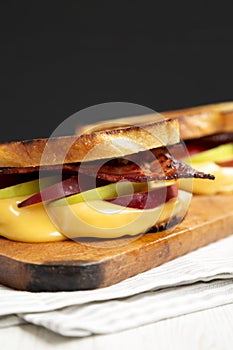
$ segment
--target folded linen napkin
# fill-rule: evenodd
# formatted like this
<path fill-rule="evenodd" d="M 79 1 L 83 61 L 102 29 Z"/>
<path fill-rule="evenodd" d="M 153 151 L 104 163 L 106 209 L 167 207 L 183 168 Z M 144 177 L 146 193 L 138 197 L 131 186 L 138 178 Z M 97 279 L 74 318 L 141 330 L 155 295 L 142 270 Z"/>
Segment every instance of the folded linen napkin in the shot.
<path fill-rule="evenodd" d="M 229 303 L 233 303 L 233 235 L 148 271 L 128 279 L 112 286 L 95 290 L 69 292 L 43 293 L 34 293 L 14 290 L 0 285 L 0 328 L 27 322 L 42 326 L 65 336 L 75 336 L 80 337 L 95 334 L 104 334 L 128 329 L 164 319 Z"/>

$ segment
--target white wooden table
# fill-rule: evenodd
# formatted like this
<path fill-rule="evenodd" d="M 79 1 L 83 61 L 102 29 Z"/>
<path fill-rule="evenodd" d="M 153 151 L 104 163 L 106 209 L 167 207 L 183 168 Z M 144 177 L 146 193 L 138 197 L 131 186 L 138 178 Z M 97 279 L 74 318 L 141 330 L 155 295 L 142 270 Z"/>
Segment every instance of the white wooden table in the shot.
<path fill-rule="evenodd" d="M 129 349 L 138 350 L 147 349 L 172 350 L 176 349 L 183 350 L 191 350 L 193 349 L 204 350 L 208 349 L 213 350 L 233 350 L 233 303 L 223 306 L 170 319 L 165 320 L 152 324 L 123 332 L 107 335 L 101 335 L 84 338 L 66 338 L 53 333 L 42 328 L 31 325 L 23 325 L 0 329 L 0 349 L 9 350 L 39 350 L 60 349 L 71 350 L 75 349 L 84 350 L 102 350 Z"/>

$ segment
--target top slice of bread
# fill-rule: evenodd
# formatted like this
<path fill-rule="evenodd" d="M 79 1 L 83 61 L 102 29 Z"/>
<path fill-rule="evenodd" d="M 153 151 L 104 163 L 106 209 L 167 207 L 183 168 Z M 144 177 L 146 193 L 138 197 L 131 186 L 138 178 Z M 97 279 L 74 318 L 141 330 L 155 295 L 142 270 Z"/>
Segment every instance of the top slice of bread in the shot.
<path fill-rule="evenodd" d="M 204 136 L 211 135 L 218 133 L 233 132 L 233 102 L 225 102 L 221 103 L 205 105 L 183 109 L 170 111 L 161 112 L 161 117 L 168 119 L 176 119 L 179 121 L 180 135 L 181 139 L 185 140 L 199 138 Z M 76 130 L 77 133 L 87 133 L 92 132 L 96 130 L 100 130 L 100 126 L 97 124 L 91 124 Z M 115 127 L 120 120 L 105 122 L 105 125 L 109 127 Z M 145 116 L 149 119 L 149 118 L 153 119 L 156 113 Z M 138 117 L 131 117 L 122 119 L 126 121 L 131 120 Z M 143 116 L 140 116 L 139 120 L 143 120 Z"/>
<path fill-rule="evenodd" d="M 222 103 L 212 104 L 184 109 L 171 111 L 166 111 L 161 114 L 166 118 L 171 118 L 178 119 L 180 124 L 180 134 L 181 138 L 185 140 L 199 138 L 205 136 L 212 135 L 218 133 L 233 132 L 233 102 L 224 102 Z"/>
<path fill-rule="evenodd" d="M 142 116 L 122 118 L 108 121 L 98 124 L 87 125 L 76 130 L 76 136 L 68 136 L 46 139 L 37 139 L 26 141 L 19 141 L 0 144 L 0 167 L 29 167 L 86 161 L 116 157 L 121 157 L 141 151 L 147 150 L 153 148 L 174 144 L 179 142 L 179 135 L 184 140 L 197 138 L 218 133 L 233 132 L 233 102 L 225 102 L 223 103 L 213 104 L 172 111 L 166 111 L 161 114 L 155 113 Z"/>
<path fill-rule="evenodd" d="M 0 144 L 0 167 L 33 167 L 43 165 L 50 165 L 88 161 L 110 158 L 121 157 L 142 151 L 163 146 L 176 144 L 180 141 L 179 132 L 179 125 L 177 119 L 166 119 L 155 113 L 153 116 L 149 115 L 126 119 L 118 120 L 115 126 L 104 123 L 96 130 L 89 131 L 88 133 L 74 136 L 64 136 L 53 138 L 11 142 Z"/>

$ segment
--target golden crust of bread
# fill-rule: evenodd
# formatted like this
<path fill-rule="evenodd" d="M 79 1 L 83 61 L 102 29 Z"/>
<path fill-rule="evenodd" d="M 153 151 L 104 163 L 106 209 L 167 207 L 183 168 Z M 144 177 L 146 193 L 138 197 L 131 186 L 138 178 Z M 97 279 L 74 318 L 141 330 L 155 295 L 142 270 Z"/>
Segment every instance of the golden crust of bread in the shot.
<path fill-rule="evenodd" d="M 192 139 L 214 134 L 216 133 L 233 132 L 233 102 L 224 102 L 222 103 L 212 104 L 208 105 L 200 106 L 184 109 L 171 111 L 166 111 L 161 114 L 166 118 L 171 118 L 178 119 L 180 124 L 180 135 L 183 140 Z"/>
<path fill-rule="evenodd" d="M 161 118 L 170 119 L 178 119 L 180 126 L 180 137 L 185 140 L 197 138 L 218 133 L 233 132 L 233 102 L 224 102 L 221 103 L 205 105 L 183 109 L 170 111 L 161 112 Z M 89 133 L 93 130 L 99 130 L 99 126 L 96 124 L 88 125 L 84 127 L 77 130 L 77 133 L 81 132 L 85 133 Z M 120 120 L 115 120 L 110 122 L 105 122 L 108 127 L 115 127 Z M 131 121 L 138 117 L 131 117 L 129 118 L 120 119 L 126 122 Z M 153 119 L 157 113 L 156 113 L 145 116 L 149 118 Z M 143 120 L 144 116 L 140 116 L 138 121 Z"/>
<path fill-rule="evenodd" d="M 86 161 L 116 157 L 120 157 L 141 151 L 166 145 L 171 145 L 179 142 L 179 132 L 182 139 L 186 140 L 223 132 L 233 132 L 233 102 L 224 102 L 222 103 L 207 105 L 172 111 L 166 111 L 161 114 L 155 113 L 141 116 L 117 119 L 113 121 L 105 121 L 101 126 L 96 124 L 86 126 L 76 130 L 77 135 L 46 139 L 37 139 L 26 141 L 19 141 L 0 144 L 0 167 L 30 167 L 42 165 L 48 165 Z"/>
<path fill-rule="evenodd" d="M 167 145 L 171 145 L 179 142 L 179 125 L 176 119 L 166 120 L 157 114 L 157 118 L 144 116 L 139 122 L 133 125 L 125 122 L 122 125 L 115 128 L 107 127 L 78 136 L 65 136 L 47 139 L 38 139 L 23 141 L 11 142 L 0 144 L 0 167 L 30 167 L 42 165 L 48 165 L 86 161 L 116 157 L 120 157 L 146 150 Z"/>

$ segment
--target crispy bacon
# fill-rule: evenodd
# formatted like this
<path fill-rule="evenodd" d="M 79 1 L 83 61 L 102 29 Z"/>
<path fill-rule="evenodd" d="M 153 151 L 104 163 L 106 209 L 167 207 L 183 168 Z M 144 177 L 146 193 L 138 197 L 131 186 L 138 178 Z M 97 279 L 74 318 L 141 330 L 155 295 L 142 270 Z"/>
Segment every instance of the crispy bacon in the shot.
<path fill-rule="evenodd" d="M 41 167 L 15 168 L 0 168 L 0 180 L 2 184 L 2 178 L 6 178 L 9 174 L 14 175 L 17 179 L 21 178 L 21 182 L 30 175 L 34 178 L 40 174 L 47 176 L 62 171 L 63 179 L 73 175 L 80 173 L 91 176 L 94 176 L 98 179 L 114 182 L 126 180 L 126 181 L 141 182 L 156 180 L 168 180 L 182 178 L 191 178 L 214 179 L 213 175 L 203 173 L 195 170 L 189 166 L 176 159 L 170 154 L 166 148 L 161 148 L 148 151 L 142 152 L 128 156 L 124 158 L 119 158 L 103 161 L 93 161 L 84 163 L 80 163 L 57 165 L 50 165 Z"/>
<path fill-rule="evenodd" d="M 52 165 L 44 166 L 40 169 L 39 167 L 8 167 L 0 168 L 0 189 L 6 187 L 11 186 L 28 181 L 38 178 L 40 174 L 40 176 L 52 176 L 58 174 L 62 171 L 62 178 L 65 179 L 73 175 L 77 175 L 78 170 L 79 168 L 79 164 L 67 164 L 63 165 Z"/>
<path fill-rule="evenodd" d="M 188 149 L 197 147 L 203 149 L 201 150 L 205 150 L 216 147 L 220 145 L 228 143 L 233 142 L 233 134 L 232 132 L 230 133 L 221 133 L 213 135 L 203 137 L 197 140 L 195 139 L 186 141 L 186 145 L 188 148 Z"/>
<path fill-rule="evenodd" d="M 0 174 L 0 189 L 18 184 L 39 178 L 37 173 L 28 173 L 22 174 L 14 173 L 10 173 L 10 177 L 9 174 L 1 173 Z"/>
<path fill-rule="evenodd" d="M 46 175 L 51 172 L 52 173 L 60 171 L 62 169 L 63 172 L 72 174 L 76 173 L 76 175 L 79 168 L 79 163 L 75 163 L 71 164 L 65 164 L 61 165 L 61 164 L 50 165 L 46 165 L 39 167 L 40 166 L 30 167 L 4 167 L 0 168 L 0 176 L 4 174 L 8 175 L 12 174 L 16 174 L 21 175 L 31 173 L 39 173 L 39 170 L 42 174 L 45 173 Z"/>
<path fill-rule="evenodd" d="M 149 162 L 144 157 L 143 160 L 135 160 L 118 159 L 112 160 L 101 166 L 97 163 L 81 165 L 79 171 L 87 175 L 96 174 L 96 177 L 105 180 L 112 181 L 110 182 L 124 181 L 143 182 L 155 180 L 169 180 L 181 178 L 196 178 L 209 179 L 213 180 L 214 176 L 210 174 L 206 174 L 195 170 L 189 166 L 175 159 L 168 153 L 153 154 L 153 161 Z"/>

